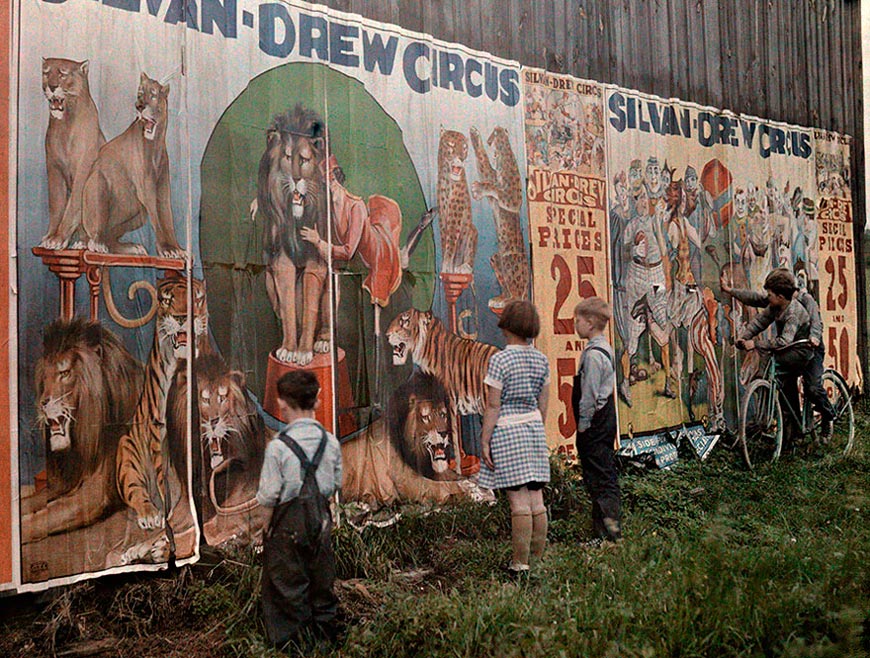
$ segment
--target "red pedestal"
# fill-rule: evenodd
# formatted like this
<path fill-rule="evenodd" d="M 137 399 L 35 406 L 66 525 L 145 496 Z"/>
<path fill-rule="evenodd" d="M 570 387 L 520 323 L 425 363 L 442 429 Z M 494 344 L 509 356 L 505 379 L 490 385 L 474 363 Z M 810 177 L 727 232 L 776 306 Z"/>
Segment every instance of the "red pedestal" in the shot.
<path fill-rule="evenodd" d="M 284 421 L 277 403 L 277 382 L 285 373 L 296 370 L 305 370 L 313 372 L 317 378 L 321 388 L 320 395 L 320 404 L 315 415 L 316 419 L 326 428 L 338 436 L 345 436 L 356 430 L 356 423 L 352 414 L 346 413 L 339 416 L 338 427 L 335 426 L 334 406 L 345 409 L 354 406 L 344 350 L 338 348 L 336 356 L 336 361 L 338 388 L 337 395 L 333 385 L 332 366 L 330 354 L 316 354 L 312 362 L 305 366 L 280 361 L 270 352 L 267 366 L 265 391 L 263 407 L 271 415 Z M 338 404 L 334 405 L 337 397 Z"/>
<path fill-rule="evenodd" d="M 458 334 L 458 322 L 456 312 L 456 303 L 459 297 L 462 293 L 470 284 L 473 280 L 473 274 L 462 274 L 442 272 L 440 276 L 443 284 L 445 299 L 448 305 L 450 328 L 453 333 Z"/>

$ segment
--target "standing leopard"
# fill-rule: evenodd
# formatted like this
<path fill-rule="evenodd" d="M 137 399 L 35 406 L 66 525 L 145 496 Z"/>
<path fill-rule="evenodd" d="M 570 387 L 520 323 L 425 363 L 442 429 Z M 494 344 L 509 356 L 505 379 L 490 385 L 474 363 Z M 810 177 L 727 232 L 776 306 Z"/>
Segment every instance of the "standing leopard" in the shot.
<path fill-rule="evenodd" d="M 520 222 L 520 210 L 522 202 L 522 187 L 518 165 L 510 144 L 506 129 L 496 126 L 486 143 L 493 149 L 493 166 L 477 129 L 472 127 L 470 134 L 477 161 L 477 167 L 480 180 L 473 183 L 472 194 L 475 199 L 487 198 L 492 208 L 496 227 L 498 249 L 490 261 L 501 289 L 501 294 L 489 300 L 488 305 L 493 311 L 503 309 L 506 304 L 514 300 L 527 300 L 529 294 L 530 270 L 526 247 L 522 234 Z"/>
<path fill-rule="evenodd" d="M 472 274 L 476 254 L 478 233 L 472 221 L 471 203 L 465 169 L 465 164 L 468 154 L 468 145 L 465 136 L 461 133 L 449 130 L 442 130 L 439 143 L 438 158 L 438 178 L 437 189 L 442 255 L 441 273 L 455 273 Z"/>

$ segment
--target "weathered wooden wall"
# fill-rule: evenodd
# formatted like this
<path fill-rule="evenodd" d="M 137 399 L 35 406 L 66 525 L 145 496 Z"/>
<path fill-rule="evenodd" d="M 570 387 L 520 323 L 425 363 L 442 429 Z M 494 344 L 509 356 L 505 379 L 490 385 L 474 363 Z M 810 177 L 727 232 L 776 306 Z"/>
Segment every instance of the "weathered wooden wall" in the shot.
<path fill-rule="evenodd" d="M 866 371 L 867 355 L 864 251 L 862 241 L 865 211 L 860 1 L 851 0 L 327 0 L 321 4 L 421 32 L 533 66 L 639 90 L 775 120 L 836 131 L 852 136 L 852 178 L 856 231 L 859 297 L 864 325 L 859 345 Z"/>

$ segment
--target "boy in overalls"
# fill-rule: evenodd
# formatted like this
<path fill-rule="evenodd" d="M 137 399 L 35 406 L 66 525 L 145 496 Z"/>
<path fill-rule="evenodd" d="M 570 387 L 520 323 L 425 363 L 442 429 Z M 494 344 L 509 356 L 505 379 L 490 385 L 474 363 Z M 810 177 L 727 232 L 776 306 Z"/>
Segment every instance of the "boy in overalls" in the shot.
<path fill-rule="evenodd" d="M 267 445 L 256 499 L 264 507 L 271 510 L 264 539 L 262 601 L 268 640 L 279 649 L 293 643 L 303 650 L 307 641 L 319 636 L 334 641 L 338 635 L 335 621 L 338 601 L 333 591 L 335 571 L 331 534 L 332 523 L 328 499 L 341 485 L 341 449 L 338 440 L 314 419 L 320 385 L 312 372 L 291 371 L 280 378 L 277 384 L 278 404 L 288 425 Z"/>
<path fill-rule="evenodd" d="M 592 518 L 593 532 L 597 540 L 619 541 L 622 537 L 620 521 L 620 493 L 615 462 L 615 443 L 618 433 L 614 392 L 615 378 L 613 350 L 603 333 L 611 316 L 611 309 L 605 301 L 595 296 L 581 301 L 574 309 L 574 323 L 577 334 L 588 342 L 581 356 L 577 374 L 574 379 L 572 402 L 577 428 L 576 448 L 581 462 L 584 483 L 592 501 Z"/>

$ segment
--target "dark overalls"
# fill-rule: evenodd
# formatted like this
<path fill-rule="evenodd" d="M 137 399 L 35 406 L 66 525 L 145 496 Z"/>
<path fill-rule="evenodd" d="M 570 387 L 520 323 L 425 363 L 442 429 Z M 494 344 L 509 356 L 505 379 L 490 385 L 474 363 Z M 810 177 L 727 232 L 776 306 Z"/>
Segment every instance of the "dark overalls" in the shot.
<path fill-rule="evenodd" d="M 620 524 L 620 492 L 615 461 L 614 441 L 618 431 L 616 413 L 615 395 L 611 393 L 603 407 L 596 411 L 591 420 L 591 424 L 585 431 L 577 433 L 576 446 L 582 469 L 583 479 L 592 502 L 592 516 L 593 532 L 597 538 L 616 540 L 621 538 Z M 572 406 L 576 420 L 578 413 L 585 359 L 581 358 L 580 366 L 573 383 Z M 607 351 L 599 347 L 586 348 L 596 350 L 606 355 L 612 364 L 612 358 Z M 615 524 L 608 529 L 605 524 L 604 519 L 612 520 Z"/>
<path fill-rule="evenodd" d="M 299 445 L 283 432 L 278 436 L 299 458 L 304 473 L 303 484 L 297 497 L 280 504 L 275 508 L 267 537 L 264 542 L 264 563 L 262 587 L 262 600 L 265 623 L 269 640 L 276 646 L 282 646 L 291 641 L 301 641 L 303 631 L 307 628 L 331 638 L 335 632 L 333 625 L 337 612 L 338 601 L 333 591 L 335 575 L 334 557 L 331 538 L 332 522 L 327 498 L 319 490 L 315 476 L 327 442 L 325 430 L 315 455 L 309 460 Z"/>

